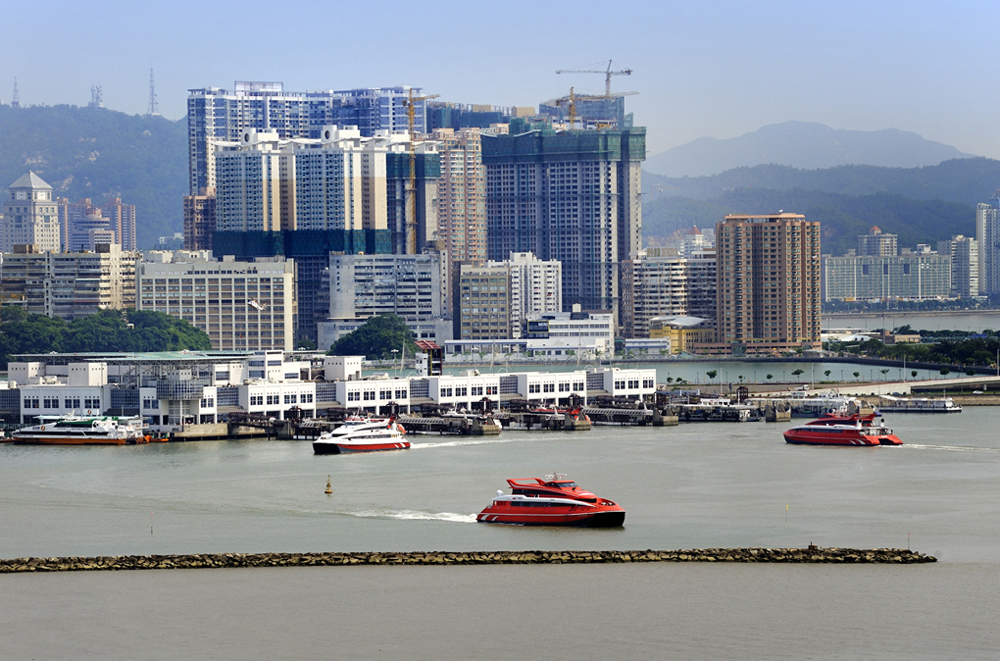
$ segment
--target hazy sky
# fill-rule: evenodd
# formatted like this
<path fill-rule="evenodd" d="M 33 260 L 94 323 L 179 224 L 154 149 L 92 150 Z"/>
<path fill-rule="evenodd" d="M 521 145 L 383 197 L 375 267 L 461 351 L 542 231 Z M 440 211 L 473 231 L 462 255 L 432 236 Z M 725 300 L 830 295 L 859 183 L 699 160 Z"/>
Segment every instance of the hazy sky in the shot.
<path fill-rule="evenodd" d="M 22 104 L 87 104 L 92 83 L 102 85 L 107 108 L 141 114 L 147 108 L 149 68 L 154 67 L 161 114 L 174 120 L 184 116 L 187 88 L 212 86 L 231 88 L 234 80 L 283 80 L 286 90 L 339 89 L 407 84 L 451 101 L 503 105 L 532 105 L 569 92 L 603 91 L 603 75 L 555 75 L 555 69 L 584 67 L 612 59 L 617 67 L 634 69 L 632 77 L 614 77 L 613 90 L 641 92 L 625 101 L 639 124 L 647 126 L 650 155 L 702 136 L 733 137 L 772 123 L 793 120 L 821 122 L 835 128 L 866 130 L 898 127 L 971 153 L 1000 159 L 998 59 L 994 30 L 1000 16 L 998 0 L 906 1 L 748 1 L 520 2 L 391 2 L 386 0 L 340 3 L 287 0 L 280 2 L 206 2 L 187 0 L 152 4 L 117 1 L 35 1 L 8 4 L 3 14 L 4 38 L 0 59 L 0 99 L 9 104 L 16 75 Z"/>

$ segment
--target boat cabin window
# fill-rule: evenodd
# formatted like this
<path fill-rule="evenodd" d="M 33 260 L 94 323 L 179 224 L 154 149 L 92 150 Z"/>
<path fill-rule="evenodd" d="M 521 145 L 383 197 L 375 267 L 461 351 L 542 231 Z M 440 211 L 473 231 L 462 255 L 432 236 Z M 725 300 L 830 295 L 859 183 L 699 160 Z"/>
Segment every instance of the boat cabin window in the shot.
<path fill-rule="evenodd" d="M 576 482 L 548 482 L 544 485 L 550 487 L 563 488 L 572 488 L 577 487 Z"/>

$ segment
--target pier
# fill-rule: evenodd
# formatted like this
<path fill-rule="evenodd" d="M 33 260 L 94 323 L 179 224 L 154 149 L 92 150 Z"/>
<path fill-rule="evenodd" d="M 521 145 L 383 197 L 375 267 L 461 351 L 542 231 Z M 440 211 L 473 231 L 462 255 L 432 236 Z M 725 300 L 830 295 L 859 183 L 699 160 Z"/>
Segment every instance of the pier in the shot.
<path fill-rule="evenodd" d="M 181 555 L 132 555 L 124 556 L 24 558 L 0 560 L 0 573 L 145 570 L 166 569 L 379 565 L 484 565 L 507 564 L 575 564 L 665 562 L 699 562 L 812 564 L 919 564 L 937 562 L 935 557 L 905 549 L 820 548 L 810 544 L 804 548 L 711 548 L 680 550 L 584 551 L 486 551 L 462 552 L 249 553 L 224 553 Z"/>
<path fill-rule="evenodd" d="M 417 434 L 459 435 L 467 436 L 474 435 L 496 435 L 500 434 L 500 428 L 495 424 L 490 423 L 478 416 L 452 416 L 428 417 L 402 416 L 396 419 L 408 433 Z"/>

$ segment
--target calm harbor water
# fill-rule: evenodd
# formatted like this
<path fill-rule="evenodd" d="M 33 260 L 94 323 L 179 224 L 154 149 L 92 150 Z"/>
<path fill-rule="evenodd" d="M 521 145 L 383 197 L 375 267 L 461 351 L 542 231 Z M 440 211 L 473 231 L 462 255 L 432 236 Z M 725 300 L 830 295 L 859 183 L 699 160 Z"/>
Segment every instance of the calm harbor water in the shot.
<path fill-rule="evenodd" d="M 950 330 L 981 331 L 985 329 L 1000 330 L 1000 311 L 993 311 L 970 314 L 947 314 L 937 315 L 903 314 L 889 310 L 884 316 L 878 315 L 854 316 L 850 318 L 822 316 L 822 326 L 824 330 L 839 328 L 856 328 L 874 330 L 884 328 L 891 329 L 908 324 L 916 330 Z"/>
<path fill-rule="evenodd" d="M 129 447 L 52 448 L 0 445 L 0 557 L 251 551 L 688 548 L 703 546 L 911 546 L 941 559 L 937 565 L 905 567 L 758 567 L 671 565 L 618 567 L 348 568 L 285 570 L 236 570 L 1 576 L 0 616 L 9 627 L 0 639 L 1 658 L 315 658 L 334 649 L 344 658 L 508 658 L 518 652 L 571 654 L 578 658 L 989 658 L 1000 644 L 993 618 L 1000 596 L 1000 438 L 995 431 L 996 409 L 973 408 L 952 416 L 889 415 L 888 421 L 907 444 L 897 448 L 828 448 L 789 446 L 780 439 L 784 424 L 690 424 L 672 428 L 599 428 L 583 433 L 506 432 L 496 439 L 416 437 L 412 451 L 350 456 L 314 456 L 308 443 L 267 441 L 160 444 Z M 621 530 L 539 529 L 475 524 L 473 518 L 508 477 L 540 476 L 553 471 L 565 472 L 589 489 L 619 501 L 629 512 Z M 334 495 L 322 493 L 330 474 Z"/>

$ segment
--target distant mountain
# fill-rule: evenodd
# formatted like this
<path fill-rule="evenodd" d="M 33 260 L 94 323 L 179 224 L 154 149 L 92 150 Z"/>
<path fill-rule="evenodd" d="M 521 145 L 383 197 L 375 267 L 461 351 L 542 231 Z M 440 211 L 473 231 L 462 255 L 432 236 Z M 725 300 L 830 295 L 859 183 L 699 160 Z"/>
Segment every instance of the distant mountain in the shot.
<path fill-rule="evenodd" d="M 945 161 L 937 165 L 914 168 L 895 168 L 855 165 L 816 170 L 801 170 L 787 166 L 769 165 L 736 168 L 713 176 L 673 178 L 643 172 L 643 189 L 646 200 L 677 196 L 705 200 L 722 195 L 728 191 L 750 188 L 781 190 L 805 189 L 857 196 L 885 192 L 915 199 L 939 199 L 973 205 L 988 201 L 1000 186 L 1000 161 L 980 157 Z"/>
<path fill-rule="evenodd" d="M 731 190 L 746 188 L 766 188 L 774 190 L 792 190 L 797 188 L 849 195 L 870 195 L 874 193 L 893 193 L 920 200 L 948 200 L 972 205 L 989 200 L 1000 185 L 1000 162 L 987 158 L 962 158 L 920 168 L 889 168 L 866 165 L 845 165 L 824 170 L 802 170 L 782 165 L 761 165 L 734 169 L 708 177 L 667 177 L 643 172 L 642 186 L 648 200 L 676 195 L 705 200 Z"/>
<path fill-rule="evenodd" d="M 831 128 L 822 124 L 790 121 L 766 126 L 733 139 L 700 138 L 648 158 L 643 167 L 649 172 L 674 177 L 712 175 L 736 168 L 766 164 L 775 164 L 807 169 L 829 168 L 841 165 L 867 165 L 908 168 L 939 164 L 945 160 L 970 157 L 951 146 L 925 139 L 915 133 L 893 129 L 873 131 L 856 131 Z"/>
<path fill-rule="evenodd" d="M 120 197 L 124 203 L 136 205 L 139 248 L 153 247 L 158 236 L 169 235 L 182 230 L 182 196 L 187 193 L 187 120 L 172 121 L 159 117 L 134 116 L 110 110 L 60 105 L 16 109 L 0 105 L 0 192 L 31 169 L 53 186 L 55 195 L 71 199 L 90 198 L 99 205 L 111 197 Z"/>

